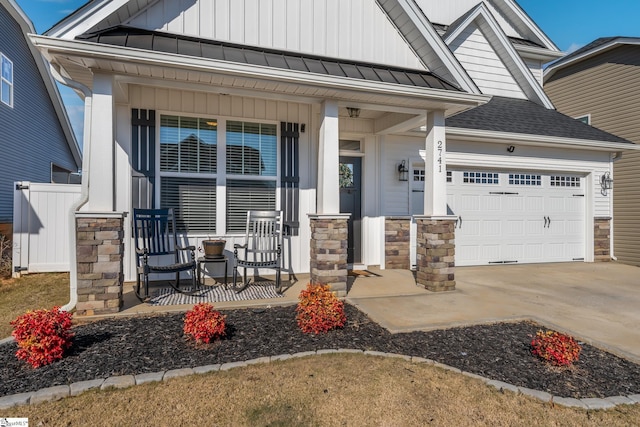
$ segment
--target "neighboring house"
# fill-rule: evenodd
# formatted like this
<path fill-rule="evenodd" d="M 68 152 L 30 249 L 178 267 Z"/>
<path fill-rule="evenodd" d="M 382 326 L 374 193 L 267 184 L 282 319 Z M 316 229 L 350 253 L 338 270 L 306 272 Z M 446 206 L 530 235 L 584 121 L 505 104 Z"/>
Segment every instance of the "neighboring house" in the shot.
<path fill-rule="evenodd" d="M 545 90 L 560 112 L 584 121 L 594 126 L 617 135 L 635 143 L 640 143 L 640 50 L 640 38 L 619 37 L 597 38 L 597 40 L 550 65 L 544 73 Z M 622 155 L 616 154 L 611 175 L 615 182 L 615 189 L 613 193 L 613 254 L 619 261 L 640 266 L 640 153 L 636 151 L 624 151 Z"/>
<path fill-rule="evenodd" d="M 56 86 L 49 72 L 49 65 L 38 50 L 33 47 L 27 35 L 35 32 L 33 25 L 14 0 L 0 0 L 0 59 L 1 63 L 0 108 L 0 210 L 0 233 L 10 236 L 13 211 L 14 181 L 30 181 L 42 183 L 59 182 L 67 183 L 71 173 L 77 173 L 81 162 L 80 150 L 74 136 Z"/>
<path fill-rule="evenodd" d="M 83 89 L 87 102 L 83 204 L 77 215 L 79 238 L 94 244 L 106 235 L 103 245 L 117 244 L 116 236 L 99 228 L 118 229 L 124 234 L 123 271 L 119 269 L 117 248 L 98 249 L 113 258 L 97 256 L 80 240 L 76 275 L 84 293 L 105 293 L 98 286 L 116 286 L 120 270 L 127 281 L 135 278 L 129 214 L 136 207 L 171 207 L 176 210 L 184 237 L 195 245 L 208 236 L 225 237 L 229 247 L 241 240 L 246 209 L 282 209 L 290 234 L 286 241 L 287 268 L 311 274 L 311 281 L 330 283 L 340 295 L 346 293 L 347 261 L 355 266 L 379 265 L 384 268 L 410 268 L 415 256 L 418 282 L 432 291 L 455 288 L 454 265 L 608 260 L 608 239 L 595 230 L 608 229 L 612 200 L 600 192 L 600 177 L 611 170 L 611 154 L 633 144 L 557 113 L 542 88 L 542 64 L 562 56 L 558 49 L 513 0 L 456 0 L 363 0 L 340 1 L 212 0 L 93 0 L 32 41 L 72 86 Z M 117 311 L 116 294 L 110 302 L 81 295 L 79 313 Z M 100 280 L 86 271 L 106 272 Z"/>

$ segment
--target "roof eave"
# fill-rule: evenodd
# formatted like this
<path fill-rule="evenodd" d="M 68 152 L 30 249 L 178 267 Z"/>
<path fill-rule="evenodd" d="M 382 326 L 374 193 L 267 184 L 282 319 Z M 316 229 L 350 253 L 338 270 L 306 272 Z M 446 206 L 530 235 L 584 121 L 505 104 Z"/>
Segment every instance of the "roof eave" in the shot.
<path fill-rule="evenodd" d="M 88 42 L 66 40 L 43 36 L 31 35 L 33 44 L 52 58 L 56 55 L 71 55 L 89 58 L 149 65 L 157 65 L 179 69 L 197 71 L 214 72 L 239 77 L 318 86 L 340 90 L 357 91 L 402 97 L 423 98 L 427 101 L 433 101 L 451 104 L 459 104 L 467 108 L 476 106 L 489 102 L 490 96 L 471 94 L 465 92 L 409 86 L 362 80 L 337 76 L 323 75 L 300 71 L 283 69 L 204 58 L 118 46 L 104 45 Z"/>
<path fill-rule="evenodd" d="M 451 127 L 447 126 L 446 131 L 447 135 L 461 137 L 467 140 L 471 140 L 481 142 L 489 142 L 507 144 L 520 144 L 524 145 L 561 148 L 586 150 L 595 151 L 618 152 L 628 150 L 633 150 L 640 151 L 640 146 L 632 143 L 602 141 L 540 135 L 515 133 L 509 132 L 500 132 L 492 130 L 485 130 Z"/>

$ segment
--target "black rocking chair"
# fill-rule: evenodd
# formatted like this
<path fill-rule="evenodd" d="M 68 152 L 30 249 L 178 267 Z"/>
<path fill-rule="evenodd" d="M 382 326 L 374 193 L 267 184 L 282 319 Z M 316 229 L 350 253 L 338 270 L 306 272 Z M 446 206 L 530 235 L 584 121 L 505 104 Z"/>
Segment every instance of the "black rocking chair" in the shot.
<path fill-rule="evenodd" d="M 283 219 L 280 211 L 247 211 L 247 217 L 245 241 L 244 245 L 234 244 L 234 256 L 232 288 L 237 292 L 244 290 L 249 284 L 247 269 L 254 269 L 254 282 L 255 280 L 255 270 L 264 268 L 276 270 L 276 289 L 278 293 L 282 293 L 281 274 L 281 267 L 282 263 L 281 256 Z M 243 280 L 241 284 L 237 283 L 238 268 L 243 268 Z"/>
<path fill-rule="evenodd" d="M 149 274 L 153 273 L 162 274 L 175 274 L 175 283 L 168 282 L 177 292 L 182 292 L 179 287 L 180 272 L 191 271 L 192 291 L 195 291 L 197 286 L 196 275 L 195 246 L 179 247 L 177 241 L 175 220 L 172 209 L 134 209 L 134 217 L 133 224 L 137 265 L 135 294 L 138 298 L 143 300 L 149 297 Z M 173 262 L 167 264 L 149 263 L 150 257 L 159 257 L 173 254 Z M 144 283 L 144 295 L 140 294 L 141 279 Z M 190 256 L 182 258 L 181 252 L 188 252 Z"/>

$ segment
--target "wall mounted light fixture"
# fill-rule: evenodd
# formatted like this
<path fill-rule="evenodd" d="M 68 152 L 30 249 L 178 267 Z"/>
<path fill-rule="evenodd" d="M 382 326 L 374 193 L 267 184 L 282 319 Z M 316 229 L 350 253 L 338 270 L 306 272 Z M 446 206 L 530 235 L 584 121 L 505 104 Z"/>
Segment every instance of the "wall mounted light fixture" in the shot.
<path fill-rule="evenodd" d="M 406 166 L 405 160 L 401 160 L 403 161 L 398 165 L 397 171 L 398 169 L 398 177 L 399 181 L 408 181 L 408 174 L 409 170 Z"/>
<path fill-rule="evenodd" d="M 606 173 L 602 175 L 600 181 L 601 187 L 601 191 L 602 195 L 607 195 L 608 190 L 611 190 L 613 187 L 613 180 L 610 176 L 610 172 L 606 172 Z"/>
<path fill-rule="evenodd" d="M 360 109 L 358 108 L 350 107 L 346 107 L 347 110 L 350 118 L 358 118 L 360 114 Z"/>
<path fill-rule="evenodd" d="M 509 153 L 513 153 L 515 149 L 515 146 L 511 145 L 509 146 L 508 146 L 507 150 Z"/>

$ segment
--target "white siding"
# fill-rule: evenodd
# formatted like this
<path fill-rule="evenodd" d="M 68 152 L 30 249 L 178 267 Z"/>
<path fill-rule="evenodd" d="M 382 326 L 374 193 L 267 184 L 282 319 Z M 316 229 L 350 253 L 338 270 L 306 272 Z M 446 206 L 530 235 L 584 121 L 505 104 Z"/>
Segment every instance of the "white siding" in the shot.
<path fill-rule="evenodd" d="M 427 0 L 416 0 L 417 3 L 431 22 L 444 25 L 449 25 L 476 6 L 480 3 L 480 0 L 449 0 L 445 1 Z M 523 37 L 505 18 L 494 6 L 491 1 L 484 1 L 486 5 L 505 33 L 509 36 L 518 37 Z"/>
<path fill-rule="evenodd" d="M 160 30 L 218 40 L 348 59 L 387 64 L 410 68 L 425 69 L 423 65 L 375 1 L 367 0 L 352 0 L 348 1 L 328 0 L 160 0 L 129 20 L 126 24 L 153 30 Z"/>
<path fill-rule="evenodd" d="M 526 65 L 537 81 L 542 87 L 543 84 L 543 76 L 542 63 L 540 60 L 528 59 L 523 58 Z"/>
<path fill-rule="evenodd" d="M 477 26 L 471 24 L 454 40 L 449 45 L 457 58 L 483 93 L 493 95 L 524 99 L 526 96 L 507 68 Z"/>

